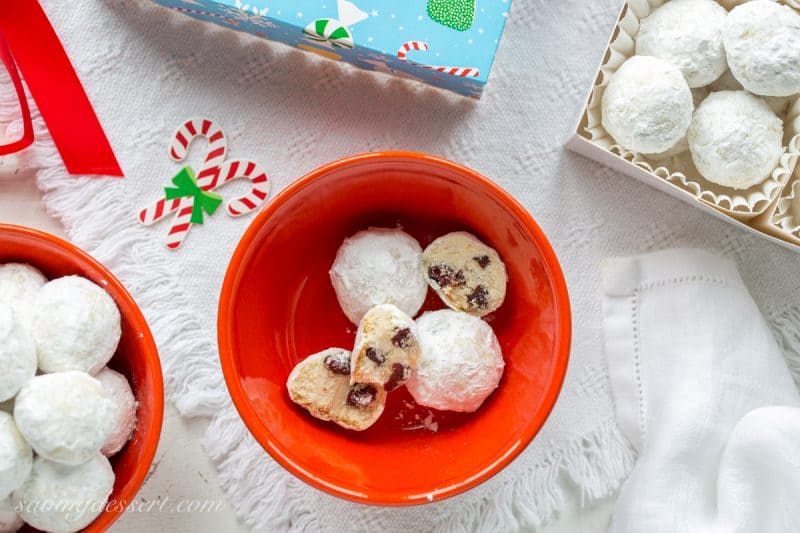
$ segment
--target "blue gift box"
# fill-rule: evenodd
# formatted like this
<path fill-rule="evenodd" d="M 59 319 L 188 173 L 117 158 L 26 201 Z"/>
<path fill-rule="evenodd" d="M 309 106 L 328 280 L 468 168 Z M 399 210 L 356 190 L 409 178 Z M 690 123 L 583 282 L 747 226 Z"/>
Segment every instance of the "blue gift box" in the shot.
<path fill-rule="evenodd" d="M 366 70 L 377 71 L 417 80 L 470 97 L 479 98 L 488 79 L 512 0 L 333 0 L 153 0 L 159 4 L 193 17 L 312 52 L 328 58 L 347 62 Z"/>

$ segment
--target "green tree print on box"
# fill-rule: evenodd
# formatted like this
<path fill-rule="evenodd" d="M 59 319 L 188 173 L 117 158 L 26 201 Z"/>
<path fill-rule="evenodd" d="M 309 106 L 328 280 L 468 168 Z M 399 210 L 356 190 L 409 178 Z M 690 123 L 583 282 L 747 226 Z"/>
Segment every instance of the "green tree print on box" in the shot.
<path fill-rule="evenodd" d="M 475 17 L 476 4 L 476 0 L 428 0 L 427 9 L 427 13 L 431 19 L 447 27 L 460 31 L 465 31 L 471 28 Z"/>

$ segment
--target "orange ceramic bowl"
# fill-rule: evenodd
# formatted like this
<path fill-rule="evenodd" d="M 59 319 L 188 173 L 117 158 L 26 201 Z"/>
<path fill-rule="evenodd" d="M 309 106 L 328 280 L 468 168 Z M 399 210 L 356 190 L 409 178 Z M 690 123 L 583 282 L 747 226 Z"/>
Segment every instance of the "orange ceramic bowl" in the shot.
<path fill-rule="evenodd" d="M 557 399 L 567 366 L 571 333 L 569 300 L 560 264 L 541 230 L 526 209 L 494 183 L 470 169 L 436 157 L 412 153 L 373 153 L 350 157 L 319 168 L 290 185 L 258 215 L 235 250 L 223 284 L 219 308 L 218 333 L 222 367 L 231 396 L 249 430 L 273 458 L 302 480 L 331 494 L 358 502 L 385 505 L 412 505 L 444 499 L 475 486 L 500 471 L 521 452 L 541 428 Z M 441 413 L 417 406 L 405 388 L 390 393 L 383 416 L 365 432 L 353 432 L 316 419 L 290 401 L 285 382 L 294 365 L 310 354 L 332 346 L 353 347 L 355 328 L 341 312 L 327 273 L 344 238 L 370 226 L 403 227 L 425 247 L 436 237 L 454 230 L 470 231 L 495 248 L 505 262 L 510 276 L 505 304 L 488 318 L 502 346 L 507 367 L 499 387 L 475 414 Z M 423 310 L 444 308 L 431 289 Z"/>
<path fill-rule="evenodd" d="M 83 531 L 88 532 L 104 532 L 122 513 L 126 505 L 132 502 L 148 472 L 157 449 L 162 426 L 164 393 L 160 363 L 156 346 L 144 317 L 133 299 L 120 282 L 102 265 L 86 253 L 68 242 L 46 233 L 18 226 L 0 225 L 0 263 L 15 262 L 27 263 L 38 268 L 50 279 L 68 275 L 80 275 L 104 287 L 114 299 L 121 312 L 122 322 L 122 336 L 118 349 L 108 366 L 125 375 L 129 380 L 138 403 L 137 424 L 132 438 L 120 452 L 110 459 L 116 478 L 112 494 L 104 512 Z M 33 531 L 27 526 L 22 531 Z"/>

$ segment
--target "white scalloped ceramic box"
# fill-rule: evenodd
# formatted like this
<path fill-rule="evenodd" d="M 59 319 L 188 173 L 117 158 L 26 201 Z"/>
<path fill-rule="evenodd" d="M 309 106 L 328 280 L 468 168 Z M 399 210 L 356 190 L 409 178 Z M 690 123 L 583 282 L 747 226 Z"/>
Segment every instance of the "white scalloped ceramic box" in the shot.
<path fill-rule="evenodd" d="M 601 101 L 606 85 L 618 68 L 629 58 L 634 55 L 635 39 L 641 20 L 663 4 L 666 0 L 629 0 L 624 4 L 575 133 L 566 146 L 572 150 L 640 180 L 707 212 L 751 232 L 800 252 L 800 123 L 800 98 L 796 99 L 782 118 L 784 122 L 784 153 L 778 166 L 764 182 L 747 190 L 737 191 L 716 185 L 704 179 L 696 169 L 688 152 L 662 159 L 656 159 L 626 150 L 618 145 L 601 124 Z M 776 0 L 781 3 L 800 11 L 800 0 Z M 724 0 L 720 4 L 729 9 L 742 1 Z"/>

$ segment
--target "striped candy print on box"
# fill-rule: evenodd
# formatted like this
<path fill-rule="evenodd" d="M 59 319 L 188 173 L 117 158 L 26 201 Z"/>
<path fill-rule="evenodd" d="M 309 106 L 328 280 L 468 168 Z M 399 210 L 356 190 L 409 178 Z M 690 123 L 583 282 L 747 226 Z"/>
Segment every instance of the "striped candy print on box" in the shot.
<path fill-rule="evenodd" d="M 403 43 L 397 53 L 397 56 L 400 61 L 413 63 L 428 69 L 459 77 L 478 77 L 480 74 L 480 70 L 476 68 L 462 67 L 438 66 L 432 66 L 408 61 L 407 56 L 408 52 L 413 50 L 424 51 L 428 51 L 429 47 L 427 43 L 422 41 L 408 41 Z"/>

